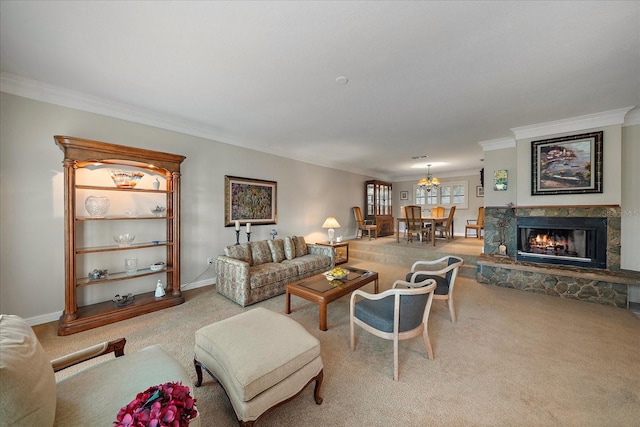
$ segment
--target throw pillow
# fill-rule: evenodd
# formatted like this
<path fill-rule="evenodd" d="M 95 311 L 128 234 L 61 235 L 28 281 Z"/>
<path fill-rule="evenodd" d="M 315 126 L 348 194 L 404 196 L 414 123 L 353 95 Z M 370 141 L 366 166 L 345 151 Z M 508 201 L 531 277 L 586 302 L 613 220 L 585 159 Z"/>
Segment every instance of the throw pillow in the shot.
<path fill-rule="evenodd" d="M 49 359 L 30 326 L 20 317 L 13 315 L 2 315 L 0 317 L 0 384 L 0 420 L 1 425 L 22 426 L 50 426 L 54 424 L 56 405 L 56 384 L 54 372 Z"/>
<path fill-rule="evenodd" d="M 307 255 L 308 251 L 307 250 L 307 246 L 303 236 L 294 236 L 293 239 L 295 243 L 296 255 L 296 257 L 300 257 L 306 255 Z"/>
<path fill-rule="evenodd" d="M 271 251 L 273 262 L 277 262 L 277 263 L 281 262 L 285 259 L 285 255 L 284 242 L 282 239 L 276 239 L 272 240 L 268 240 L 268 244 Z"/>
<path fill-rule="evenodd" d="M 252 258 L 252 264 L 255 266 L 267 263 L 272 262 L 272 258 L 271 251 L 267 242 L 263 240 L 264 241 L 252 242 L 250 243 Z"/>
<path fill-rule="evenodd" d="M 246 243 L 239 245 L 234 245 L 225 247 L 225 255 L 232 258 L 247 262 L 252 266 L 252 258 L 251 249 L 248 243 Z"/>
<path fill-rule="evenodd" d="M 292 237 L 291 236 L 287 236 L 284 240 L 284 246 L 285 256 L 287 260 L 291 260 L 295 258 L 296 257 L 296 253 L 295 244 Z"/>

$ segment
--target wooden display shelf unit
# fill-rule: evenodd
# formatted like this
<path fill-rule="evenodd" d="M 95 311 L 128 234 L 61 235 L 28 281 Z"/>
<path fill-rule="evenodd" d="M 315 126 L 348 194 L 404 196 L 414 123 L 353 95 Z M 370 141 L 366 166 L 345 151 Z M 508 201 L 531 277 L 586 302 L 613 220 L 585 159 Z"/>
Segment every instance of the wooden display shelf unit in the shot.
<path fill-rule="evenodd" d="M 65 214 L 65 308 L 58 325 L 58 335 L 68 335 L 177 305 L 184 302 L 180 287 L 180 166 L 186 157 L 179 155 L 65 136 L 54 136 L 56 143 L 63 151 Z M 136 194 L 149 193 L 161 195 L 166 198 L 166 211 L 164 216 L 145 215 L 133 217 L 120 215 L 95 218 L 76 215 L 77 209 L 77 190 L 91 190 L 103 192 L 126 192 L 134 198 Z M 77 228 L 91 221 L 125 221 L 137 221 L 133 224 L 143 225 L 138 221 L 165 221 L 166 236 L 158 241 L 133 244 L 127 247 L 112 246 L 79 247 Z M 141 268 L 136 274 L 114 273 L 103 279 L 90 280 L 77 275 L 78 257 L 89 253 L 98 254 L 105 252 L 146 250 L 155 247 L 165 247 L 165 269 L 157 271 Z M 153 275 L 163 275 L 166 281 L 165 296 L 156 299 L 155 292 L 136 294 L 132 304 L 121 307 L 114 306 L 111 300 L 78 307 L 78 289 L 91 285 L 106 286 L 114 282 L 140 278 Z M 95 168 L 112 167 L 119 168 L 128 166 L 146 170 L 151 174 L 163 177 L 166 183 L 164 189 L 133 188 L 119 188 L 115 186 L 94 185 L 90 182 L 76 182 L 77 169 L 90 167 Z"/>

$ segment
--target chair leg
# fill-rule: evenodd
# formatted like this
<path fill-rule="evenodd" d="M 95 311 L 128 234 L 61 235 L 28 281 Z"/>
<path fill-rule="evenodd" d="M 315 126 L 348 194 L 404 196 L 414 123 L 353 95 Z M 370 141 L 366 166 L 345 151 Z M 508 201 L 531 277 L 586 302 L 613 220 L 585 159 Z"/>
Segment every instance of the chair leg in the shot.
<path fill-rule="evenodd" d="M 423 338 L 423 342 L 429 358 L 431 360 L 435 359 L 434 358 L 433 350 L 430 341 L 428 333 L 426 326 L 423 330 L 423 335 L 422 333 Z"/>
<path fill-rule="evenodd" d="M 451 315 L 452 323 L 456 323 L 456 317 L 453 300 L 452 295 L 450 295 L 448 301 L 449 310 Z"/>
<path fill-rule="evenodd" d="M 394 381 L 398 381 L 399 377 L 398 362 L 398 342 L 397 335 L 394 339 Z"/>

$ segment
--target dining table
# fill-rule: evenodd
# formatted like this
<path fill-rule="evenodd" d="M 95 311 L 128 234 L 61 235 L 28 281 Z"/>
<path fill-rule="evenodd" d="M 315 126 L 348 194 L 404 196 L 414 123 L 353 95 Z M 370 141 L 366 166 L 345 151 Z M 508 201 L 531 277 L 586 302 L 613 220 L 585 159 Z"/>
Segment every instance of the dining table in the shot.
<path fill-rule="evenodd" d="M 436 225 L 444 223 L 448 220 L 448 217 L 437 217 L 430 216 L 426 217 L 422 217 L 421 220 L 424 224 L 431 224 L 431 238 L 433 246 L 435 246 L 436 239 L 435 238 L 435 229 Z M 400 227 L 400 223 L 406 223 L 406 218 L 396 218 L 396 239 L 399 244 Z"/>

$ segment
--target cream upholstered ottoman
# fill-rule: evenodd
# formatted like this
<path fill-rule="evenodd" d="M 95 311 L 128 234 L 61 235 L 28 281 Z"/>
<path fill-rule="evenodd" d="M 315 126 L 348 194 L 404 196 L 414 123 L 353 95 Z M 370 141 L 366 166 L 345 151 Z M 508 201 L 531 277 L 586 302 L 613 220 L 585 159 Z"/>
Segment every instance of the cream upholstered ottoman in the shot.
<path fill-rule="evenodd" d="M 204 327 L 195 332 L 195 352 L 194 363 L 197 375 L 196 388 L 202 384 L 202 372 L 203 368 L 222 385 L 237 415 L 240 425 L 252 425 L 258 418 L 269 410 L 297 396 L 307 385 L 315 380 L 314 398 L 317 404 L 321 404 L 320 389 L 323 378 L 323 366 L 321 358 L 319 341 L 298 323 L 286 316 L 263 308 L 257 308 Z"/>

